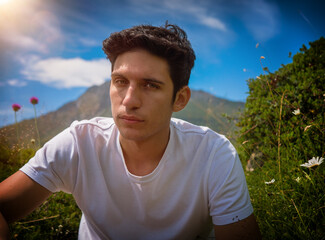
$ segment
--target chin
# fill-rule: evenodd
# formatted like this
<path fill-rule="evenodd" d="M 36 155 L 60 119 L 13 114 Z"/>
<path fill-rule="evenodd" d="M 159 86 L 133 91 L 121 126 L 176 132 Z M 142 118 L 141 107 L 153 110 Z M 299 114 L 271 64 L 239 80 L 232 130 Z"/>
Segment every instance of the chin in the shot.
<path fill-rule="evenodd" d="M 146 138 L 143 133 L 143 130 L 142 133 L 139 133 L 139 130 L 125 129 L 127 130 L 119 129 L 120 133 L 120 135 L 123 139 L 133 141 L 142 141 L 146 139 Z"/>

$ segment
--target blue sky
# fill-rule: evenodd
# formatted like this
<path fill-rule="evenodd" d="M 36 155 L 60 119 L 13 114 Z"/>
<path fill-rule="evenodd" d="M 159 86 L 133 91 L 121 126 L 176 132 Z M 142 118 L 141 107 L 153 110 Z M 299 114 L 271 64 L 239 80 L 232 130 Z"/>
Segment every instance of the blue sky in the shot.
<path fill-rule="evenodd" d="M 325 3 L 321 0 L 226 0 L 92 0 L 0 0 L 0 127 L 14 122 L 14 114 L 10 106 L 15 102 L 23 106 L 18 113 L 18 120 L 34 117 L 34 110 L 28 99 L 33 96 L 39 97 L 36 114 L 40 115 L 57 109 L 64 104 L 77 98 L 90 86 L 102 84 L 110 79 L 110 64 L 101 49 L 102 41 L 113 32 L 139 24 L 163 25 L 166 20 L 179 25 L 186 31 L 194 49 L 197 57 L 190 81 L 190 88 L 203 90 L 220 97 L 236 101 L 245 101 L 248 90 L 246 81 L 263 73 L 259 57 L 264 56 L 263 65 L 274 71 L 284 64 L 290 63 L 289 52 L 297 53 L 302 45 L 318 39 L 325 34 Z"/>

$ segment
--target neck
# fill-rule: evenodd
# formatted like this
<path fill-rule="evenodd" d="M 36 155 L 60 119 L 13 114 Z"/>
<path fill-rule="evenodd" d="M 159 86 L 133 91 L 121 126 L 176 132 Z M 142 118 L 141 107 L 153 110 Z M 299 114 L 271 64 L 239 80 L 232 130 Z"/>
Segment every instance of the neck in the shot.
<path fill-rule="evenodd" d="M 130 173 L 140 176 L 143 176 L 151 173 L 158 165 L 160 161 L 163 156 L 169 141 L 169 133 L 170 135 L 169 129 L 157 137 L 143 141 L 136 141 L 130 140 L 123 138 L 120 134 L 120 142 L 122 149 L 126 165 Z"/>

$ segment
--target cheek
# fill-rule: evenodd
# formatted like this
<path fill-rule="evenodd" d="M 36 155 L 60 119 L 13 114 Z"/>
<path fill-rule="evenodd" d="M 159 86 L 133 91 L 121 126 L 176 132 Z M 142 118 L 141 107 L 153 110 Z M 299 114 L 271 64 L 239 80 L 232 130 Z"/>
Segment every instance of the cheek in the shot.
<path fill-rule="evenodd" d="M 115 91 L 110 90 L 110 98 L 111 110 L 114 117 L 115 110 L 117 109 L 117 102 L 118 102 L 117 98 L 117 94 L 115 93 L 113 92 Z"/>
<path fill-rule="evenodd" d="M 111 88 L 110 91 L 110 96 L 111 102 L 112 104 L 116 104 L 118 102 L 119 96 L 118 92 L 114 89 Z"/>
<path fill-rule="evenodd" d="M 170 102 L 166 102 L 166 100 L 160 104 L 159 105 L 155 104 L 154 105 L 155 116 L 163 121 L 171 116 L 173 111 L 172 110 L 172 106 Z"/>

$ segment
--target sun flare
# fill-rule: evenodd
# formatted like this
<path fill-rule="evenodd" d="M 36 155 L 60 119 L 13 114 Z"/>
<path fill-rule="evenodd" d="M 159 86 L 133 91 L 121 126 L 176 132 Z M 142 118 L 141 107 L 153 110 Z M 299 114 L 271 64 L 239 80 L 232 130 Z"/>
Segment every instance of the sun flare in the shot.
<path fill-rule="evenodd" d="M 0 0 L 0 5 L 3 5 L 11 1 L 12 0 Z"/>

